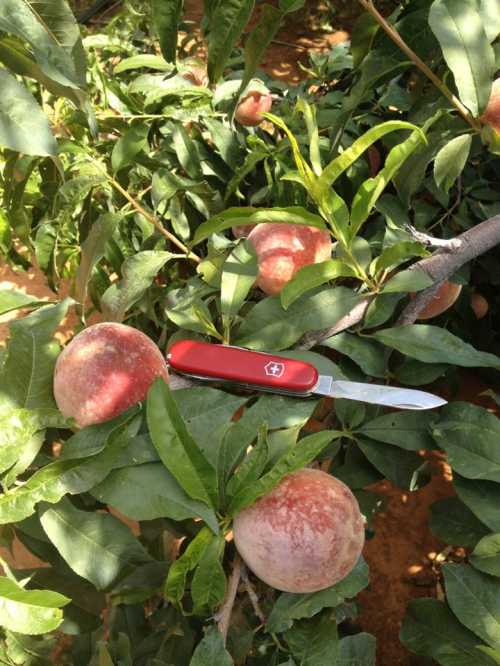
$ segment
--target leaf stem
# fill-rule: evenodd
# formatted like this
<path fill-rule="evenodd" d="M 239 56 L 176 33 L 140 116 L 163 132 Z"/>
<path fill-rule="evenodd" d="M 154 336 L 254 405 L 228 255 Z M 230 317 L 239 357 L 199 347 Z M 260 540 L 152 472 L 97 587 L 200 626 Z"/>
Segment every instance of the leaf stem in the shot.
<path fill-rule="evenodd" d="M 452 92 L 448 87 L 430 68 L 408 45 L 399 34 L 379 12 L 373 3 L 373 0 L 357 0 L 367 12 L 372 15 L 382 28 L 393 41 L 408 57 L 431 81 L 451 103 L 466 122 L 476 131 L 480 131 L 481 125 L 479 121 L 475 119 L 465 105 Z"/>

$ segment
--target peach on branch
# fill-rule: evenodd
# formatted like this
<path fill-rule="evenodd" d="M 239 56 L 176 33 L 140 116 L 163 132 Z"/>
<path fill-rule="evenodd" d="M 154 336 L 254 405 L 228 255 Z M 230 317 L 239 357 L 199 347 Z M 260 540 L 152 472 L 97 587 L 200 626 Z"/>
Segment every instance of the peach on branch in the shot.
<path fill-rule="evenodd" d="M 239 554 L 252 572 L 263 581 L 278 590 L 297 593 L 309 593 L 327 588 L 345 577 L 352 570 L 359 558 L 364 544 L 364 520 L 355 497 L 344 483 L 323 471 L 305 468 L 287 476 L 270 492 L 236 515 L 233 526 L 234 541 Z"/>
<path fill-rule="evenodd" d="M 196 64 L 188 65 L 188 68 L 183 70 L 179 72 L 180 76 L 194 85 L 207 87 L 209 84 L 209 80 L 207 72 L 205 66 Z"/>
<path fill-rule="evenodd" d="M 248 239 L 254 246 L 256 251 L 259 269 L 257 284 L 267 295 L 276 295 L 281 291 L 285 284 L 289 282 L 297 271 L 304 266 L 325 261 L 331 257 L 332 251 L 332 244 L 330 234 L 326 231 L 310 226 L 282 223 L 266 223 L 257 225 L 250 233 Z"/>
<path fill-rule="evenodd" d="M 481 319 L 485 317 L 489 310 L 489 304 L 485 297 L 481 294 L 477 292 L 474 292 L 471 297 L 470 304 L 471 302 L 471 307 L 477 319 Z"/>
<path fill-rule="evenodd" d="M 124 324 L 116 323 L 100 323 L 84 329 L 67 345 L 58 358 L 55 369 L 54 380 L 54 394 L 58 407 L 64 416 L 73 418 L 80 427 L 107 421 L 118 415 L 136 403 L 144 399 L 150 386 L 157 377 L 161 377 L 168 382 L 168 373 L 165 359 L 156 345 L 142 332 Z"/>
<path fill-rule="evenodd" d="M 490 98 L 485 111 L 481 117 L 481 121 L 492 128 L 495 132 L 500 133 L 500 77 L 493 82 L 491 94 Z"/>
<path fill-rule="evenodd" d="M 433 298 L 418 315 L 418 320 L 425 320 L 433 318 L 441 314 L 452 306 L 458 298 L 461 292 L 462 286 L 447 280 L 445 280 L 440 287 Z"/>
<path fill-rule="evenodd" d="M 272 97 L 270 93 L 266 93 L 259 90 L 253 90 L 248 93 L 238 104 L 235 114 L 235 118 L 241 125 L 248 126 L 258 126 L 264 119 L 261 113 L 269 112 L 272 106 Z"/>

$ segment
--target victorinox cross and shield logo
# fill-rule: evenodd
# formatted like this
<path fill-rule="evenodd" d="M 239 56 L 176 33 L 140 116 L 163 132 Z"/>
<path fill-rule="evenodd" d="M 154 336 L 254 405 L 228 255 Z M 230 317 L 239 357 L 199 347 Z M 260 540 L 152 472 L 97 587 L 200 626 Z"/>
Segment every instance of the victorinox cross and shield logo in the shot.
<path fill-rule="evenodd" d="M 279 362 L 271 361 L 264 366 L 264 369 L 267 376 L 274 377 L 278 378 L 282 376 L 285 370 L 285 364 Z"/>

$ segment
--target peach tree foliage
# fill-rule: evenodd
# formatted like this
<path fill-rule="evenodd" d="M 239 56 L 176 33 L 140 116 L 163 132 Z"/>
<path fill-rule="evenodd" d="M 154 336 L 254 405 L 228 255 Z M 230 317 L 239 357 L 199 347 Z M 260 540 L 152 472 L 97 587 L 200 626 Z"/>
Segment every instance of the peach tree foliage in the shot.
<path fill-rule="evenodd" d="M 8 549 L 16 538 L 47 566 L 26 570 L 5 566 L 0 582 L 1 658 L 7 663 L 53 663 L 53 651 L 62 634 L 70 637 L 65 658 L 70 664 L 294 664 L 375 663 L 375 639 L 356 627 L 356 596 L 369 582 L 363 558 L 346 578 L 324 591 L 305 595 L 277 592 L 250 576 L 264 620 L 256 614 L 252 596 L 241 586 L 233 608 L 225 647 L 218 625 L 234 557 L 234 545 L 224 540 L 236 511 L 273 488 L 286 474 L 314 462 L 330 461 L 333 474 L 352 488 L 371 529 L 382 499 L 366 486 L 385 478 L 409 492 L 427 483 L 430 471 L 418 451 L 436 449 L 448 454 L 456 495 L 433 504 L 429 528 L 446 544 L 465 547 L 466 557 L 441 567 L 445 602 L 430 598 L 410 602 L 400 637 L 407 649 L 443 664 L 496 664 L 500 657 L 499 426 L 497 416 L 480 406 L 454 401 L 437 413 L 388 412 L 358 403 L 336 401 L 334 415 L 318 400 L 241 393 L 199 386 L 176 390 L 154 387 L 147 401 L 109 422 L 75 431 L 55 408 L 51 379 L 60 347 L 53 332 L 71 309 L 85 322 L 96 309 L 106 320 L 123 321 L 145 332 L 163 349 L 174 340 L 187 336 L 280 352 L 312 361 L 322 373 L 364 381 L 393 381 L 421 387 L 438 380 L 453 393 L 460 367 L 471 368 L 494 388 L 500 367 L 498 273 L 498 250 L 492 250 L 451 276 L 464 287 L 455 306 L 430 324 L 396 325 L 410 293 L 425 289 L 431 282 L 407 268 L 431 253 L 406 224 L 444 240 L 500 213 L 496 137 L 479 123 L 499 64 L 498 15 L 491 0 L 443 0 L 408 2 L 388 19 L 401 38 L 432 70 L 442 85 L 432 83 L 368 11 L 360 16 L 351 43 L 311 57 L 305 82 L 288 87 L 255 69 L 283 19 L 303 3 L 282 0 L 277 7 L 263 4 L 262 17 L 239 49 L 237 42 L 255 4 L 246 0 L 206 1 L 202 37 L 207 40 L 210 87 L 193 85 L 182 76 L 191 55 L 187 41 L 175 52 L 182 2 L 145 2 L 82 40 L 73 17 L 63 0 L 26 1 L 0 7 L 1 143 L 2 147 L 0 246 L 4 260 L 21 268 L 36 260 L 55 289 L 69 278 L 73 296 L 48 305 L 19 291 L 0 292 L 0 313 L 27 307 L 29 314 L 11 325 L 0 378 L 0 516 L 2 543 Z M 335 244 L 332 259 L 301 269 L 278 296 L 265 296 L 252 286 L 258 270 L 251 244 L 230 234 L 233 227 L 277 221 L 326 229 Z M 255 75 L 277 98 L 265 125 L 250 131 L 231 121 L 237 101 Z M 369 295 L 366 314 L 349 329 L 317 340 L 313 351 L 298 350 L 306 337 L 330 329 Z M 489 300 L 490 314 L 478 323 L 468 303 L 475 288 Z M 139 523 L 136 534 L 110 508 Z M 312 432 L 312 417 L 326 422 L 320 432 Z M 154 52 L 154 37 L 159 36 L 162 56 Z"/>

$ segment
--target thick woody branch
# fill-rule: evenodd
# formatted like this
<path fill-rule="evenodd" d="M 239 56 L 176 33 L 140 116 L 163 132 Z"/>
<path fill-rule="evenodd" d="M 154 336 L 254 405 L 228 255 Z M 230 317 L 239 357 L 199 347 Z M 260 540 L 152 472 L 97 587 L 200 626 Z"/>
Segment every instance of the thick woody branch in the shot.
<path fill-rule="evenodd" d="M 397 321 L 395 325 L 407 325 L 415 322 L 419 314 L 432 299 L 442 281 L 450 277 L 460 268 L 473 259 L 483 254 L 500 243 L 500 215 L 489 219 L 468 230 L 454 240 L 460 241 L 460 248 L 454 251 L 447 249 L 439 250 L 431 256 L 416 263 L 410 270 L 421 270 L 430 277 L 434 283 L 431 287 L 419 293 L 415 299 L 407 306 Z"/>
<path fill-rule="evenodd" d="M 397 322 L 397 326 L 412 323 L 417 319 L 419 314 L 432 299 L 442 281 L 450 277 L 460 268 L 473 259 L 485 253 L 500 243 L 500 215 L 489 219 L 468 230 L 454 239 L 452 243 L 448 242 L 431 256 L 421 260 L 413 265 L 409 270 L 422 271 L 430 277 L 435 284 L 419 293 L 406 308 Z M 332 327 L 326 330 L 310 332 L 303 337 L 297 346 L 299 349 L 308 350 L 330 337 L 362 321 L 373 296 L 367 296 L 347 315 L 341 319 Z"/>

